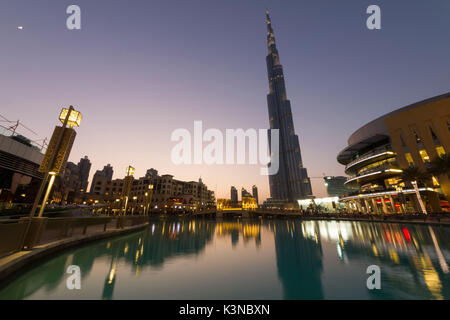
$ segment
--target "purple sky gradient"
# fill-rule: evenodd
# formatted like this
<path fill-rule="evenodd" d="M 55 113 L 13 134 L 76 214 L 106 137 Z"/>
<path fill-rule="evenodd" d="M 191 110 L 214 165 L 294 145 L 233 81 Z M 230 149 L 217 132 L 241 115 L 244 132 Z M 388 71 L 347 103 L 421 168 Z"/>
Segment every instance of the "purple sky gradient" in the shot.
<path fill-rule="evenodd" d="M 230 186 L 251 188 L 254 183 L 259 187 L 261 201 L 268 196 L 268 177 L 259 175 L 259 165 L 246 166 L 214 165 L 173 165 L 170 159 L 170 151 L 175 144 L 170 141 L 170 133 L 177 128 L 193 129 L 193 120 L 202 120 L 205 128 L 268 128 L 266 95 L 268 90 L 265 60 L 266 49 L 265 8 L 269 6 L 281 61 L 284 67 L 288 97 L 291 101 L 296 131 L 299 136 L 304 164 L 311 177 L 343 174 L 343 167 L 336 162 L 336 155 L 345 146 L 348 136 L 360 126 L 383 114 L 408 104 L 449 91 L 450 77 L 450 40 L 450 1 L 284 1 L 238 0 L 220 1 L 207 0 L 121 1 L 42 1 L 1 0 L 0 8 L 0 113 L 11 120 L 19 119 L 40 134 L 37 138 L 50 137 L 61 107 L 73 104 L 84 116 L 70 159 L 74 163 L 87 154 L 93 164 L 90 175 L 109 162 L 115 169 L 115 178 L 124 176 L 126 165 L 136 166 L 136 175 L 141 176 L 151 167 L 182 180 L 197 180 L 199 176 L 220 197 L 229 197 Z M 82 31 L 66 30 L 66 7 L 77 3 L 82 9 Z M 382 30 L 370 32 L 366 27 L 366 7 L 375 3 L 381 7 Z M 322 180 L 313 178 L 313 190 L 316 196 L 326 196 Z"/>

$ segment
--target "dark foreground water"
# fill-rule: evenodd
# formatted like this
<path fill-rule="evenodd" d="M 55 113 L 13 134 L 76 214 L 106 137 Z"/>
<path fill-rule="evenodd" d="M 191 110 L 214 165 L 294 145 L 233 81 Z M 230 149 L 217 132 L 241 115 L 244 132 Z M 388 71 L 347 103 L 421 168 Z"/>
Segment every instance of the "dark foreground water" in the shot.
<path fill-rule="evenodd" d="M 60 254 L 25 272 L 0 290 L 0 299 L 450 299 L 450 228 L 412 225 L 354 222 L 276 220 L 242 220 L 236 219 L 223 221 L 182 219 L 154 221 L 145 231 L 95 243 Z M 368 290 L 366 283 L 369 276 L 366 272 L 369 265 L 379 265 L 381 272 L 381 290 Z M 65 272 L 70 265 L 79 265 L 81 272 L 81 289 L 68 290 L 66 282 L 70 275 Z"/>

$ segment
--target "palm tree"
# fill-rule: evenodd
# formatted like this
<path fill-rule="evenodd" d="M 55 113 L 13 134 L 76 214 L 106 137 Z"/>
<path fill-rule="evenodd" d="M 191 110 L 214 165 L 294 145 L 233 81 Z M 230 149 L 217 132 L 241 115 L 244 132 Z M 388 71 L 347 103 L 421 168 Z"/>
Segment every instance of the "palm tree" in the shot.
<path fill-rule="evenodd" d="M 402 179 L 400 180 L 406 184 L 412 184 L 413 181 L 417 181 L 416 182 L 424 185 L 425 184 L 430 180 L 431 176 L 428 172 L 424 172 L 419 169 L 419 168 L 413 166 L 402 170 L 401 178 Z"/>
<path fill-rule="evenodd" d="M 439 176 L 440 175 L 450 175 L 450 155 L 448 154 L 444 154 L 432 160 L 431 165 L 430 172 L 435 175 Z"/>
<path fill-rule="evenodd" d="M 418 189 L 418 184 L 422 184 L 425 185 L 427 181 L 431 178 L 431 176 L 428 172 L 424 172 L 419 169 L 416 167 L 408 167 L 410 168 L 403 169 L 401 176 L 401 181 L 405 183 L 406 184 L 411 184 L 413 187 L 415 191 L 416 196 L 422 212 L 426 214 L 426 209 Z"/>

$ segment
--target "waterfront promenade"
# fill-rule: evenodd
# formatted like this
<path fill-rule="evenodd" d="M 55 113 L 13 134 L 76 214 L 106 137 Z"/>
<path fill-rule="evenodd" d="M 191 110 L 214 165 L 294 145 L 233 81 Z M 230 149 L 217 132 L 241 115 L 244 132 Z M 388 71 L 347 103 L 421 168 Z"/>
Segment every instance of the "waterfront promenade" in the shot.
<path fill-rule="evenodd" d="M 0 282 L 30 263 L 37 261 L 59 251 L 82 244 L 93 241 L 137 231 L 147 226 L 148 222 L 148 216 L 104 216 L 102 217 L 48 218 L 33 218 L 30 225 L 29 218 L 2 220 L 0 224 Z"/>

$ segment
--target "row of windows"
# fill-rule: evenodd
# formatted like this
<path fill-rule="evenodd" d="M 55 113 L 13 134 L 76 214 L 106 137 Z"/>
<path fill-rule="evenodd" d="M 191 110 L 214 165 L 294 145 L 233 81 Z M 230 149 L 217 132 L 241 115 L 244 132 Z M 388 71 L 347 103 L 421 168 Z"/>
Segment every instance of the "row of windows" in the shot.
<path fill-rule="evenodd" d="M 430 163 L 430 158 L 427 152 L 424 147 L 422 139 L 415 129 L 413 127 L 412 132 L 414 136 L 415 141 L 419 150 L 419 154 L 424 164 Z M 436 134 L 431 125 L 428 125 L 429 132 L 432 138 L 433 142 L 435 146 L 436 153 L 440 156 L 446 154 L 444 149 L 439 138 Z M 406 161 L 410 167 L 415 165 L 411 154 L 403 138 L 402 134 L 400 134 L 400 139 L 403 149 Z M 447 126 L 450 132 L 450 122 L 447 120 Z"/>

